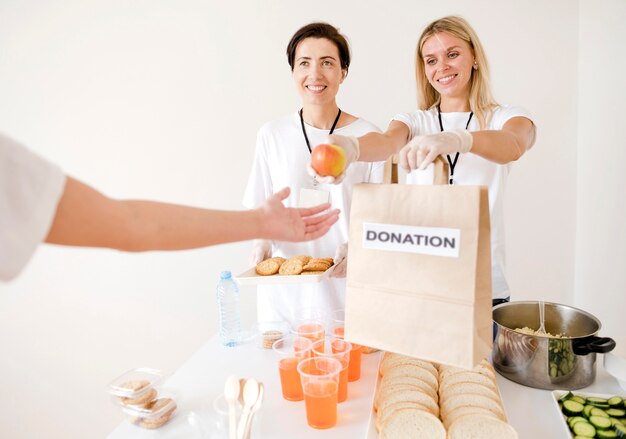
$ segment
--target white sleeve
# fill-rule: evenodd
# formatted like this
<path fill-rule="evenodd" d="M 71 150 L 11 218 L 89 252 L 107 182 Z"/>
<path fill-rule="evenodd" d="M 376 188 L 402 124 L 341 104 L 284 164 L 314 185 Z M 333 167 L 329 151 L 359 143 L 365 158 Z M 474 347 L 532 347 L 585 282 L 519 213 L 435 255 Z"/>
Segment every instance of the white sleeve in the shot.
<path fill-rule="evenodd" d="M 415 117 L 413 113 L 402 113 L 395 115 L 392 119 L 392 121 L 396 121 L 404 123 L 408 127 L 409 131 L 409 139 L 412 139 L 419 134 L 418 129 L 417 122 Z"/>
<path fill-rule="evenodd" d="M 58 203 L 65 187 L 65 176 L 59 167 L 41 158 L 10 138 L 0 134 L 0 280 L 7 281 L 17 276 L 35 251 L 38 245 L 45 239 L 52 224 Z"/>
<path fill-rule="evenodd" d="M 532 122 L 533 120 L 531 115 L 529 111 L 522 107 L 516 106 L 506 105 L 502 105 L 498 110 L 494 112 L 493 119 L 490 129 L 501 130 L 506 122 L 510 119 L 516 117 L 524 117 L 528 119 Z"/>
<path fill-rule="evenodd" d="M 256 207 L 273 194 L 273 188 L 267 155 L 266 143 L 263 128 L 257 134 L 257 140 L 254 159 L 252 168 L 244 194 L 243 203 L 244 207 L 251 209 Z"/>

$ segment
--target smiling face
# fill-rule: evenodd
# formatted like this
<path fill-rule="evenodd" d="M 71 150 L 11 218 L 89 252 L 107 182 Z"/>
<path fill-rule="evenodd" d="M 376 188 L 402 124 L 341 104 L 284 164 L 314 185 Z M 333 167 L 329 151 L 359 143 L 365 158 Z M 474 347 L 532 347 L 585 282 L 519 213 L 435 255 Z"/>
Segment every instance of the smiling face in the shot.
<path fill-rule="evenodd" d="M 296 49 L 294 59 L 293 78 L 304 105 L 319 105 L 334 104 L 336 95 L 347 71 L 341 68 L 340 56 L 336 45 L 328 39 L 322 38 L 306 38 L 299 43 Z"/>
<path fill-rule="evenodd" d="M 425 41 L 421 50 L 426 78 L 434 89 L 441 95 L 442 106 L 446 103 L 452 101 L 462 101 L 469 102 L 470 82 L 474 60 L 474 54 L 468 43 L 462 39 L 445 32 L 440 32 L 434 34 Z"/>

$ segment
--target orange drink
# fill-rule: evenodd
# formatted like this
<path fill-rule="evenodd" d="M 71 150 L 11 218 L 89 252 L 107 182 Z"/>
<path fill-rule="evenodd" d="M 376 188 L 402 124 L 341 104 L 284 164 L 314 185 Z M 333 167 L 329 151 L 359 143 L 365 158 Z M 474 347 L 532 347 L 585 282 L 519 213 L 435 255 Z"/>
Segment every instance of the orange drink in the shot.
<path fill-rule="evenodd" d="M 348 381 L 351 382 L 356 381 L 360 379 L 361 370 L 361 366 L 362 346 L 351 342 L 352 348 L 350 352 L 350 359 L 348 375 Z M 344 327 L 341 323 L 340 325 L 333 327 L 333 333 L 336 338 L 344 339 Z"/>
<path fill-rule="evenodd" d="M 290 401 L 302 401 L 304 398 L 300 377 L 297 368 L 298 363 L 304 359 L 310 357 L 311 341 L 303 337 L 293 336 L 289 336 L 278 340 L 273 344 L 272 348 L 279 358 L 278 364 L 283 398 Z"/>
<path fill-rule="evenodd" d="M 325 339 L 314 342 L 312 346 L 312 350 L 314 357 L 327 357 L 334 358 L 340 361 L 342 367 L 339 378 L 338 397 L 338 403 L 344 402 L 347 398 L 348 392 L 348 381 L 351 344 L 339 338 L 325 338 Z M 325 347 L 326 343 L 330 345 Z"/>
<path fill-rule="evenodd" d="M 337 416 L 337 383 L 331 380 L 314 383 L 308 383 L 305 389 L 305 401 L 307 421 L 312 428 L 324 429 L 336 426 Z"/>
<path fill-rule="evenodd" d="M 313 342 L 323 339 L 325 335 L 325 331 L 324 326 L 320 321 L 312 320 L 304 320 L 297 323 L 295 327 L 294 333 L 299 336 L 308 338 Z"/>
<path fill-rule="evenodd" d="M 338 386 L 339 382 L 339 374 L 342 368 L 342 364 L 338 360 L 328 357 L 314 357 L 300 361 L 297 368 L 300 375 L 303 389 L 306 409 L 307 422 L 309 426 L 319 429 L 323 429 L 330 428 L 336 425 L 337 419 Z"/>

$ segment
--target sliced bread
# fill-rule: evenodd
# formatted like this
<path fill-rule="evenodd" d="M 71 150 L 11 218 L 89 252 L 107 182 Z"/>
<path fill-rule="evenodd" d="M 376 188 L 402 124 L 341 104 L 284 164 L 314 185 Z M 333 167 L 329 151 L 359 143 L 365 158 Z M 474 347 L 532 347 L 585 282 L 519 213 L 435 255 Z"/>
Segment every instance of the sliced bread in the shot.
<path fill-rule="evenodd" d="M 482 415 L 468 414 L 468 415 L 460 417 L 451 425 L 448 431 L 448 439 L 518 439 L 518 435 L 514 428 L 507 423 L 491 417 Z"/>
<path fill-rule="evenodd" d="M 379 439 L 446 439 L 446 432 L 441 422 L 438 418 L 431 414 L 418 409 L 408 408 L 404 408 L 396 411 L 385 420 L 381 427 Z"/>

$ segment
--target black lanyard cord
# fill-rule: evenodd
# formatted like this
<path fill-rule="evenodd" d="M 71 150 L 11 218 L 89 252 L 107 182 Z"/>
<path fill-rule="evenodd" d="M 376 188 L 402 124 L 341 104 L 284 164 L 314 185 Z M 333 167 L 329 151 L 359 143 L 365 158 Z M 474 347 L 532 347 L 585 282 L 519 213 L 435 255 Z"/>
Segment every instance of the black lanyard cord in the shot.
<path fill-rule="evenodd" d="M 454 171 L 457 161 L 459 157 L 459 152 L 457 152 L 453 161 L 450 156 L 451 155 L 447 155 L 447 159 L 450 166 L 450 175 L 449 184 L 453 184 L 453 179 Z M 438 119 L 441 132 L 444 132 L 444 128 L 443 126 L 441 114 L 440 105 L 437 106 L 438 114 Z M 469 118 L 468 118 L 465 129 L 467 130 L 471 121 L 474 112 L 470 112 Z"/>
<path fill-rule="evenodd" d="M 312 152 L 312 151 L 309 140 L 307 135 L 303 118 L 303 109 L 300 109 L 299 113 L 301 124 L 302 130 L 306 144 L 310 153 Z M 331 127 L 329 134 L 330 135 L 333 133 L 341 115 L 341 109 L 338 109 L 338 112 L 336 117 Z"/>

